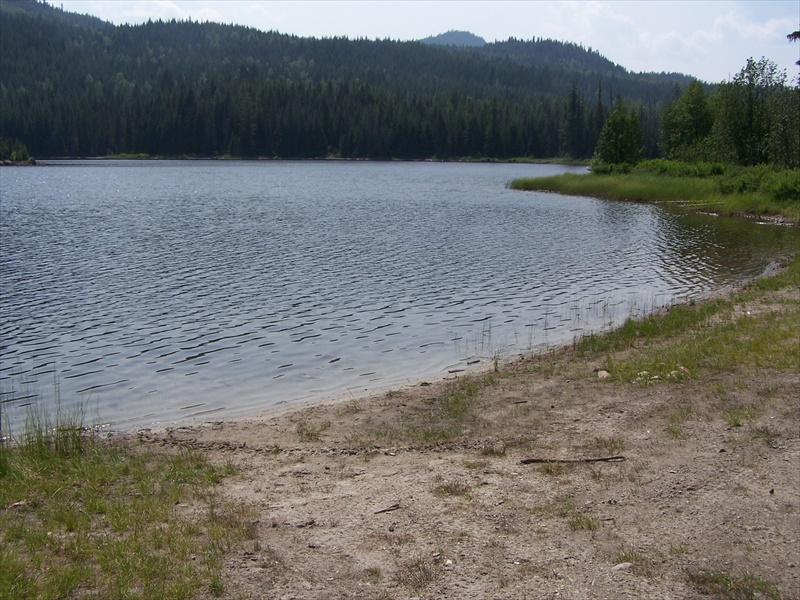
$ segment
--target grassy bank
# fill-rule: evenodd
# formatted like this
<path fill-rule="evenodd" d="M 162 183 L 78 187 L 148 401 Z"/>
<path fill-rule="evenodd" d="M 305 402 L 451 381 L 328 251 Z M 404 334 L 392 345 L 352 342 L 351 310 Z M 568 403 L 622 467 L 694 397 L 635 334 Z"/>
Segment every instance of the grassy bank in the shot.
<path fill-rule="evenodd" d="M 109 598 L 191 598 L 201 592 L 220 597 L 226 592 L 219 576 L 222 555 L 233 544 L 247 536 L 246 513 L 219 501 L 214 488 L 232 469 L 211 465 L 198 453 L 145 450 L 134 443 L 113 444 L 96 436 L 71 419 L 56 418 L 54 424 L 33 416 L 25 433 L 14 443 L 0 440 L 0 598 L 58 598 L 87 596 Z"/>
<path fill-rule="evenodd" d="M 800 255 L 797 255 L 782 274 L 757 281 L 732 296 L 671 307 L 666 313 L 652 315 L 642 319 L 629 319 L 619 328 L 603 336 L 591 335 L 580 340 L 576 346 L 577 352 L 592 356 L 605 355 L 605 367 L 618 379 L 625 381 L 641 380 L 645 382 L 685 378 L 690 372 L 695 377 L 710 377 L 719 373 L 747 369 L 774 369 L 784 371 L 800 371 L 800 356 L 798 352 L 798 336 L 800 332 L 800 299 L 796 292 L 800 287 Z M 633 348 L 638 351 L 621 361 L 612 357 L 613 353 Z M 769 310 L 754 309 L 758 304 L 769 304 Z"/>
<path fill-rule="evenodd" d="M 765 166 L 747 168 L 709 164 L 692 165 L 659 160 L 647 161 L 632 169 L 608 169 L 604 172 L 593 172 L 587 175 L 568 174 L 538 178 L 515 179 L 510 185 L 513 189 L 559 192 L 564 194 L 590 196 L 616 200 L 671 202 L 680 203 L 692 210 L 706 211 L 731 216 L 779 216 L 793 223 L 800 223 L 800 170 L 775 170 Z"/>

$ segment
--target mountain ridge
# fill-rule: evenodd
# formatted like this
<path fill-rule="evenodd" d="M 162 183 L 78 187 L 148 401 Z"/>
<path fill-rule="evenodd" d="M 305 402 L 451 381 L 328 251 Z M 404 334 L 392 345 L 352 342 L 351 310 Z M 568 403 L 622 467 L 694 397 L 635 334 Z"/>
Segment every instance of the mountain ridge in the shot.
<path fill-rule="evenodd" d="M 464 47 L 481 47 L 486 44 L 486 40 L 470 32 L 466 31 L 450 30 L 444 33 L 424 38 L 419 40 L 420 43 L 432 45 L 438 45 Z"/>
<path fill-rule="evenodd" d="M 151 21 L 137 25 L 114 25 L 92 17 L 76 15 L 33 0 L 4 0 L 0 5 L 0 68 L 0 98 L 5 109 L 0 115 L 0 135 L 24 141 L 33 155 L 94 155 L 132 153 L 205 156 L 216 155 L 300 157 L 323 156 L 416 158 L 431 157 L 589 156 L 600 127 L 616 96 L 640 107 L 649 149 L 655 151 L 658 107 L 692 78 L 630 73 L 593 50 L 575 44 L 546 40 L 492 42 L 474 48 L 397 41 L 336 38 L 307 38 L 235 25 L 187 21 Z M 562 142 L 567 96 L 573 94 L 571 126 L 581 128 L 581 148 L 566 148 Z"/>

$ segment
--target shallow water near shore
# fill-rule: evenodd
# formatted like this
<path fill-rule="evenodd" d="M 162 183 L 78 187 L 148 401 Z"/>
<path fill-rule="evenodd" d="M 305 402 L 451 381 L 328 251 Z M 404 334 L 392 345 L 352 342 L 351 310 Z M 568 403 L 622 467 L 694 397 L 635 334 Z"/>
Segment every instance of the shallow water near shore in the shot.
<path fill-rule="evenodd" d="M 68 161 L 37 169 L 3 169 L 0 208 L 0 399 L 5 429 L 35 407 L 85 408 L 87 419 L 122 428 L 231 415 L 466 370 L 505 356 L 560 343 L 677 301 L 698 297 L 761 272 L 770 261 L 798 247 L 798 230 L 677 212 L 663 207 L 508 190 L 510 179 L 584 170 L 556 165 L 325 162 L 119 161 Z"/>

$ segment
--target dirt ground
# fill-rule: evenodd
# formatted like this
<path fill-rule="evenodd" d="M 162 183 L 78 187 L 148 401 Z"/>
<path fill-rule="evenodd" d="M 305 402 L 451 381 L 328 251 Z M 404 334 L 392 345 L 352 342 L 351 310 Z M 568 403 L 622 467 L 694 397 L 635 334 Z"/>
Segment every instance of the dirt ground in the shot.
<path fill-rule="evenodd" d="M 532 358 L 521 358 L 505 366 L 495 383 L 480 388 L 454 442 L 425 441 L 424 430 L 439 418 L 431 407 L 453 381 L 423 382 L 397 389 L 253 417 L 139 432 L 140 439 L 155 444 L 201 449 L 216 461 L 234 465 L 238 472 L 221 483 L 224 496 L 242 508 L 253 522 L 250 539 L 229 553 L 224 570 L 225 598 L 385 598 L 800 598 L 800 378 L 797 373 L 741 369 L 710 378 L 687 377 L 671 382 L 624 382 L 598 377 L 599 366 L 565 351 Z M 525 459 L 551 460 L 523 465 Z M 741 406 L 741 413 L 721 409 Z"/>

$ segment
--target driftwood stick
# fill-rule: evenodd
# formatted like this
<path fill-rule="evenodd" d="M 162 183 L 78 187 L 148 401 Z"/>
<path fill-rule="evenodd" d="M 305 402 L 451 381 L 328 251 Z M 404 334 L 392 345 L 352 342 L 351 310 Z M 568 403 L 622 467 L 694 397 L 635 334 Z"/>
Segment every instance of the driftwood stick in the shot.
<path fill-rule="evenodd" d="M 578 463 L 601 462 L 620 462 L 626 460 L 625 456 L 617 455 L 617 456 L 590 458 L 568 459 L 529 458 L 521 460 L 519 464 L 550 463 Z"/>
<path fill-rule="evenodd" d="M 394 511 L 399 509 L 402 508 L 400 504 L 395 504 L 391 506 L 374 512 L 374 514 L 379 514 Z"/>

